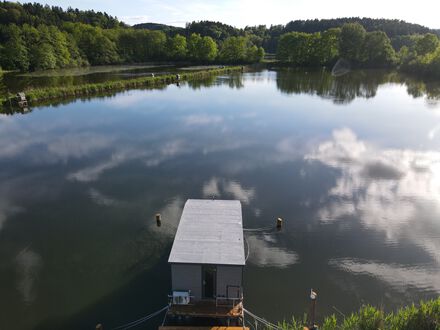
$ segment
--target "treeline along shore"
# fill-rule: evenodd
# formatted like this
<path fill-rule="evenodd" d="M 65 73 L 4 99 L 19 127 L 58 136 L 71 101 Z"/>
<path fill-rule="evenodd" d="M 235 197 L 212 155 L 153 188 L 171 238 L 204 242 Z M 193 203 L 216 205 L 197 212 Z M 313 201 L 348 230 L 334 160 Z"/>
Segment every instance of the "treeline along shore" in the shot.
<path fill-rule="evenodd" d="M 297 32 L 291 32 L 281 35 L 278 44 L 277 57 L 281 62 L 297 66 L 333 66 L 340 59 L 344 59 L 349 68 L 397 68 L 403 71 L 426 76 L 440 77 L 440 42 L 438 36 L 432 33 L 407 35 L 399 38 L 400 49 L 396 51 L 386 33 L 382 31 L 367 32 L 360 23 L 346 23 L 340 28 L 332 28 L 322 32 L 311 33 Z"/>
<path fill-rule="evenodd" d="M 21 4 L 10 2 L 0 2 L 0 67 L 7 70 L 31 71 L 91 65 L 103 65 L 127 63 L 139 63 L 151 61 L 189 61 L 195 63 L 248 63 L 259 62 L 264 56 L 263 47 L 258 47 L 246 36 L 231 36 L 220 43 L 209 36 L 205 36 L 195 33 L 186 36 L 178 34 L 168 35 L 162 31 L 158 31 L 132 28 L 105 13 L 69 9 L 65 11 L 58 7 L 43 6 L 36 3 Z"/>
<path fill-rule="evenodd" d="M 293 66 L 333 66 L 339 58 L 345 59 L 352 68 L 395 68 L 420 75 L 440 76 L 440 50 L 439 39 L 440 31 L 399 20 L 360 18 L 347 18 L 291 21 L 285 25 L 260 26 L 248 26 L 242 29 L 218 22 L 203 21 L 188 23 L 184 28 L 152 23 L 139 24 L 132 27 L 107 14 L 90 10 L 84 11 L 76 9 L 45 6 L 37 3 L 18 3 L 2 1 L 0 5 L 0 67 L 5 70 L 31 71 L 81 66 L 135 63 L 154 61 L 182 61 L 194 63 L 211 63 L 234 64 L 254 63 L 261 61 L 266 53 L 276 54 L 276 58 L 283 64 Z"/>

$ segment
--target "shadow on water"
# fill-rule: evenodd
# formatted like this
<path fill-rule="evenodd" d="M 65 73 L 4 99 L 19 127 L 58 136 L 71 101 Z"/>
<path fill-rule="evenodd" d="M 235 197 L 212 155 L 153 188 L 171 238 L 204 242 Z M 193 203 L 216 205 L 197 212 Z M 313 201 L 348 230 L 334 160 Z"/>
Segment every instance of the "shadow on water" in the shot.
<path fill-rule="evenodd" d="M 127 284 L 121 287 L 116 291 L 108 295 L 74 315 L 67 318 L 53 319 L 47 319 L 36 326 L 35 330 L 76 329 L 94 329 L 97 324 L 101 323 L 105 329 L 111 329 L 117 326 L 131 322 L 156 311 L 163 307 L 167 304 L 167 295 L 170 291 L 171 275 L 167 262 L 171 244 L 168 244 L 163 254 L 153 267 L 143 271 Z M 148 321 L 148 328 L 155 328 L 162 323 L 164 313 Z"/>

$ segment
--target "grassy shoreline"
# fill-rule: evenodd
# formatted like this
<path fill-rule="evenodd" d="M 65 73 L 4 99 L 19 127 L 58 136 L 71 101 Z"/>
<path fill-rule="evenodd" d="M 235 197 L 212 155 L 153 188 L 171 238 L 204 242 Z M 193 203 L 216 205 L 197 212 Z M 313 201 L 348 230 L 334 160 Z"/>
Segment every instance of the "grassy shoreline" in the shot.
<path fill-rule="evenodd" d="M 24 90 L 27 99 L 30 106 L 35 105 L 40 102 L 45 101 L 65 98 L 91 96 L 104 93 L 121 91 L 129 89 L 133 89 L 149 87 L 158 87 L 163 86 L 181 81 L 188 81 L 202 79 L 214 75 L 226 74 L 234 72 L 240 72 L 244 68 L 240 66 L 229 66 L 229 67 L 209 69 L 191 72 L 180 72 L 178 79 L 176 74 L 172 74 L 160 75 L 152 77 L 144 77 L 113 81 L 109 81 L 101 83 L 89 83 L 80 85 L 55 87 L 35 88 Z M 0 99 L 0 103 L 5 106 L 15 102 L 15 95 L 10 95 Z"/>
<path fill-rule="evenodd" d="M 336 315 L 331 315 L 325 318 L 319 328 L 321 330 L 440 330 L 440 297 L 436 299 L 423 301 L 416 305 L 413 304 L 399 309 L 396 312 L 386 313 L 381 309 L 368 305 L 362 306 L 358 311 L 346 316 L 337 317 Z M 303 319 L 296 319 L 294 318 L 290 321 L 279 322 L 278 327 L 283 330 L 303 330 L 306 323 L 307 316 L 305 315 Z"/>

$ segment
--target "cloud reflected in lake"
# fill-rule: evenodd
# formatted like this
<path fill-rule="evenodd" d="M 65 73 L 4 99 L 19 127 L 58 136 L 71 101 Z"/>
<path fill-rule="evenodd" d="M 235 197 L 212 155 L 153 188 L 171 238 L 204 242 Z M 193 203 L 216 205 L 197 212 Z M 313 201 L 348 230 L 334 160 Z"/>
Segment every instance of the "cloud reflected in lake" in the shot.
<path fill-rule="evenodd" d="M 244 188 L 239 182 L 230 180 L 226 180 L 213 177 L 207 182 L 203 185 L 202 189 L 203 197 L 206 198 L 220 198 L 218 197 L 227 198 L 232 198 L 240 201 L 246 205 L 250 203 L 255 196 L 255 188 Z"/>
<path fill-rule="evenodd" d="M 249 248 L 249 256 L 248 263 L 256 265 L 260 267 L 268 267 L 285 268 L 298 262 L 299 258 L 296 252 L 288 250 L 278 245 L 276 238 L 272 235 L 267 234 L 257 235 L 252 235 L 246 234 L 246 238 Z"/>
<path fill-rule="evenodd" d="M 404 292 L 406 289 L 411 287 L 426 291 L 432 291 L 440 293 L 440 269 L 431 269 L 419 268 L 416 266 L 408 266 L 396 264 L 389 264 L 366 260 L 349 259 L 344 258 L 342 259 L 333 259 L 329 261 L 329 265 L 339 269 L 353 274 L 354 275 L 364 275 L 371 276 L 387 283 L 396 290 Z"/>
<path fill-rule="evenodd" d="M 17 254 L 15 261 L 16 265 L 16 269 L 18 276 L 17 289 L 21 295 L 23 300 L 27 304 L 31 304 L 36 298 L 37 294 L 37 290 L 36 286 L 39 274 L 41 271 L 43 264 L 41 256 L 27 247 Z"/>
<path fill-rule="evenodd" d="M 321 206 L 317 212 L 319 219 L 324 222 L 341 220 L 354 217 L 360 219 L 361 223 L 367 228 L 385 233 L 387 240 L 396 242 L 404 239 L 408 239 L 418 246 L 423 248 L 433 259 L 440 263 L 440 224 L 438 220 L 440 216 L 440 152 L 432 151 L 419 151 L 407 149 L 381 149 L 359 139 L 354 132 L 349 129 L 345 128 L 333 131 L 332 139 L 319 144 L 314 151 L 304 157 L 309 161 L 318 161 L 339 171 L 334 186 L 329 189 L 321 201 Z"/>

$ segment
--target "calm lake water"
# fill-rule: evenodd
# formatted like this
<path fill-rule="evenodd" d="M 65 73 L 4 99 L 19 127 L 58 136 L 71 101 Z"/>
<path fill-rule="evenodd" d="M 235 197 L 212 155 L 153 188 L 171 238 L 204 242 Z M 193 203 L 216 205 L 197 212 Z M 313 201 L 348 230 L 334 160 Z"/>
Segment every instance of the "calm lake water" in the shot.
<path fill-rule="evenodd" d="M 245 305 L 247 309 L 272 321 L 303 314 L 308 308 L 308 295 L 311 287 L 318 291 L 318 317 L 331 313 L 349 313 L 365 303 L 383 306 L 388 310 L 421 299 L 437 297 L 440 292 L 440 117 L 439 84 L 414 80 L 397 74 L 378 71 L 355 72 L 336 78 L 324 71 L 304 71 L 280 69 L 213 78 L 199 83 L 175 85 L 159 90 L 137 90 L 51 107 L 38 107 L 28 114 L 0 115 L 0 329 L 92 329 L 100 321 L 109 329 L 156 311 L 165 305 L 170 288 L 170 271 L 167 260 L 182 208 L 187 198 L 239 199 L 242 203 L 245 228 L 272 227 L 277 217 L 283 217 L 285 225 L 282 231 L 246 232 L 251 253 L 245 271 Z M 163 227 L 155 227 L 154 214 L 162 213 Z M 149 323 L 150 330 L 160 322 L 160 318 Z"/>

